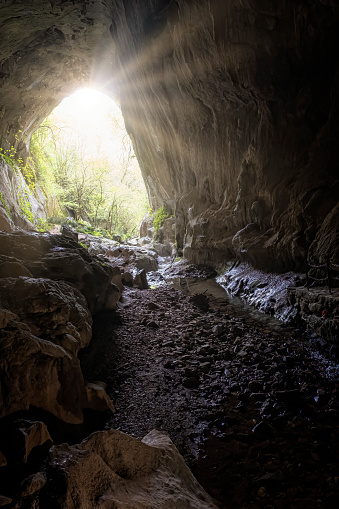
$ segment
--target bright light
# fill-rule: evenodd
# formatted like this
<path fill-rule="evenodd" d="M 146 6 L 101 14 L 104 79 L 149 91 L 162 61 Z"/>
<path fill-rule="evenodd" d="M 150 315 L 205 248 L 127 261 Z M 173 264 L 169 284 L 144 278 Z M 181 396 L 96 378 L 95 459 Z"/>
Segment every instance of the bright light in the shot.
<path fill-rule="evenodd" d="M 53 111 L 53 115 L 57 121 L 72 127 L 72 130 L 77 132 L 86 145 L 88 155 L 98 155 L 98 151 L 102 157 L 107 157 L 114 160 L 122 149 L 121 137 L 125 134 L 124 129 L 124 122 L 120 109 L 114 101 L 106 95 L 98 91 L 91 89 L 81 89 L 63 100 L 57 108 Z"/>

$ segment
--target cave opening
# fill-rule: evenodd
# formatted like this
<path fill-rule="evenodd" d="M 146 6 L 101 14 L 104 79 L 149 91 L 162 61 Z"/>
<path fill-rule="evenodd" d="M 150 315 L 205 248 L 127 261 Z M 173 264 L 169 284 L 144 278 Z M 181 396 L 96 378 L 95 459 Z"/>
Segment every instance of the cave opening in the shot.
<path fill-rule="evenodd" d="M 307 261 L 314 262 L 314 276 L 323 282 L 322 267 L 339 269 L 337 152 L 339 69 L 336 48 L 339 18 L 339 4 L 333 0 L 269 2 L 210 1 L 63 0 L 23 2 L 8 0 L 0 5 L 0 148 L 9 143 L 24 160 L 31 140 L 30 165 L 34 168 L 39 150 L 51 150 L 35 173 L 20 174 L 11 157 L 0 161 L 0 505 L 11 507 L 68 507 L 77 502 L 87 507 L 171 507 L 186 499 L 188 509 L 338 507 L 338 336 L 338 294 L 322 286 L 307 288 Z M 110 223 L 112 216 L 99 217 L 104 178 L 101 163 L 88 173 L 86 167 L 103 146 L 93 122 L 100 108 L 91 97 L 83 97 L 78 125 L 88 124 L 91 132 L 79 147 L 62 119 L 59 123 L 62 151 L 50 137 L 53 130 L 46 116 L 78 87 L 93 85 L 118 98 L 156 216 L 143 221 L 139 240 L 125 242 L 123 229 Z M 72 227 L 54 236 L 32 222 L 40 202 L 22 185 L 37 174 L 45 179 L 48 200 L 57 188 Z M 192 479 L 173 443 L 204 488 L 220 502 L 216 506 Z M 56 159 L 57 180 L 48 192 L 48 161 Z M 243 305 L 242 298 L 267 314 L 259 320 Z M 92 208 L 90 204 L 92 184 L 99 185 Z M 58 214 L 57 204 L 49 203 L 51 217 Z M 102 239 L 94 234 L 108 231 L 112 238 Z M 284 321 L 279 328 L 272 322 L 273 316 Z M 88 194 L 81 192 L 89 175 Z M 74 225 L 86 232 L 78 236 Z M 112 140 L 110 150 L 119 151 Z"/>
<path fill-rule="evenodd" d="M 26 181 L 34 180 L 46 197 L 44 209 L 47 224 L 58 223 L 67 223 L 81 232 L 99 234 L 109 238 L 113 235 L 126 239 L 136 235 L 142 218 L 149 209 L 147 193 L 131 140 L 126 130 L 121 110 L 117 103 L 107 95 L 93 88 L 81 88 L 62 100 L 59 104 L 34 132 L 30 141 L 30 155 L 25 171 Z M 34 218 L 42 222 L 44 218 Z"/>

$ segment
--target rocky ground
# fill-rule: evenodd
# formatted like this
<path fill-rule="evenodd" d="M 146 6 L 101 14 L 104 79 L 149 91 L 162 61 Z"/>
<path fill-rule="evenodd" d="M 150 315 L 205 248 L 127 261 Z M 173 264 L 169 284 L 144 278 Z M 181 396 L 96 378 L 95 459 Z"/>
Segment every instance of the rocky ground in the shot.
<path fill-rule="evenodd" d="M 140 438 L 154 428 L 167 431 L 202 485 L 224 508 L 309 509 L 316 508 L 333 509 L 339 507 L 338 430 L 338 366 L 298 331 L 282 327 L 277 329 L 242 312 L 224 299 L 210 293 L 207 284 L 205 292 L 187 293 L 186 280 L 179 280 L 175 287 L 169 285 L 147 290 L 126 289 L 118 316 L 107 313 L 96 318 L 94 324 L 94 339 L 81 359 L 85 377 L 91 380 L 99 379 L 107 383 L 107 392 L 115 402 L 116 414 L 103 427 L 117 429 Z"/>

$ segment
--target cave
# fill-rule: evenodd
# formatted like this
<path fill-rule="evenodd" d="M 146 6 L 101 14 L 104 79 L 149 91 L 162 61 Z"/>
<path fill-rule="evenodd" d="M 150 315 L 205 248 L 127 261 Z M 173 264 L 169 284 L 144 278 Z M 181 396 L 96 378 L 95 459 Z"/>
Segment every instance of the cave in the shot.
<path fill-rule="evenodd" d="M 170 242 L 173 255 L 201 274 L 227 267 L 237 272 L 232 283 L 239 295 L 254 284 L 260 300 L 270 293 L 270 285 L 282 285 L 313 263 L 339 270 L 339 179 L 336 142 L 339 132 L 339 4 L 334 0 L 267 1 L 263 0 L 149 0 L 68 0 L 34 1 L 5 0 L 0 7 L 0 147 L 5 150 L 12 146 L 17 158 L 27 159 L 32 134 L 63 98 L 82 87 L 96 88 L 119 102 L 154 211 L 163 208 L 169 218 L 160 243 Z M 153 431 L 141 443 L 114 430 L 97 431 L 79 445 L 69 439 L 75 429 L 84 437 L 84 413 L 114 410 L 112 401 L 90 370 L 103 347 L 99 338 L 105 330 L 120 327 L 116 313 L 124 284 L 132 283 L 119 267 L 83 249 L 74 238 L 30 232 L 14 203 L 12 169 L 1 159 L 0 206 L 1 350 L 2 354 L 0 467 L 5 473 L 0 488 L 0 505 L 11 507 L 125 507 L 126 499 L 111 499 L 107 487 L 112 477 L 119 476 L 120 488 L 131 478 L 135 483 L 130 490 L 152 490 L 152 483 L 162 483 L 167 473 L 141 487 L 140 475 L 156 471 L 157 465 L 176 471 L 186 483 L 181 506 L 155 497 L 152 508 L 208 508 L 215 507 L 179 458 L 172 467 L 173 445 Z M 269 340 L 262 339 L 261 371 L 272 371 L 280 355 L 291 379 L 276 390 L 278 404 L 266 398 L 267 386 L 253 378 L 245 391 L 238 380 L 223 393 L 233 410 L 239 404 L 237 412 L 224 419 L 218 407 L 216 427 L 233 429 L 227 436 L 209 438 L 206 457 L 221 450 L 217 471 L 223 476 L 222 458 L 238 457 L 239 448 L 251 448 L 251 456 L 266 455 L 266 470 L 248 487 L 239 473 L 230 477 L 236 493 L 229 504 L 219 498 L 220 507 L 314 507 L 335 508 L 338 502 L 338 478 L 333 469 L 338 443 L 333 426 L 339 410 L 335 397 L 338 387 L 334 374 L 323 387 L 312 373 L 316 363 L 306 365 L 291 338 L 282 342 L 275 357 Z M 324 349 L 338 354 L 338 278 L 333 277 L 332 293 L 320 292 L 313 299 L 296 284 L 289 301 L 293 316 L 309 310 L 309 325 L 324 335 L 315 341 Z M 201 343 L 197 350 L 208 358 L 201 372 L 207 374 L 213 362 L 232 362 L 241 351 L 241 338 L 247 337 L 242 315 L 233 324 L 229 308 L 216 309 L 218 297 L 214 296 L 215 322 L 210 346 Z M 147 310 L 166 314 L 165 306 L 186 309 L 193 335 L 204 308 L 205 289 L 193 296 L 182 293 L 181 273 L 172 297 L 159 294 L 167 303 L 159 311 L 157 298 L 144 297 Z M 274 451 L 281 430 L 290 450 L 318 442 L 309 453 L 308 470 L 300 451 L 300 464 L 307 473 L 307 486 L 288 488 L 288 458 Z M 259 407 L 263 399 L 267 407 L 288 406 L 284 416 L 276 414 L 274 424 L 267 416 L 252 426 L 253 432 L 232 428 L 247 403 Z M 229 358 L 215 360 L 213 341 L 227 341 L 220 316 L 227 316 L 235 350 Z M 83 492 L 74 464 L 84 473 L 91 471 L 102 480 L 96 484 L 88 481 Z M 297 386 L 293 357 L 308 380 L 304 392 Z M 186 366 L 186 390 L 197 390 L 195 370 Z M 21 484 L 6 491 L 6 483 L 18 467 Z M 140 324 L 157 334 L 158 322 L 140 317 Z M 42 454 L 50 454 L 43 473 L 33 471 Z M 277 312 L 276 294 L 263 310 Z M 111 257 L 132 256 L 130 248 L 122 248 Z M 149 293 L 143 272 L 135 283 Z M 213 484 L 200 458 L 200 475 Z M 248 489 L 257 495 L 249 501 L 240 495 Z M 168 494 L 177 489 L 174 481 L 163 490 Z M 118 452 L 116 457 L 105 449 L 105 441 Z M 151 507 L 131 500 L 126 507 Z M 200 341 L 209 327 L 199 328 Z M 72 488 L 59 499 L 67 483 Z M 272 359 L 270 370 L 265 363 L 265 356 Z M 83 381 L 86 368 L 92 381 Z M 334 445 L 333 451 L 325 436 L 327 432 Z M 318 490 L 308 494 L 313 481 Z M 155 261 L 147 256 L 148 270 Z M 268 495 L 273 485 L 276 497 Z M 189 503 L 191 492 L 198 497 Z M 251 356 L 257 355 L 251 342 Z M 169 371 L 175 367 L 167 360 Z"/>

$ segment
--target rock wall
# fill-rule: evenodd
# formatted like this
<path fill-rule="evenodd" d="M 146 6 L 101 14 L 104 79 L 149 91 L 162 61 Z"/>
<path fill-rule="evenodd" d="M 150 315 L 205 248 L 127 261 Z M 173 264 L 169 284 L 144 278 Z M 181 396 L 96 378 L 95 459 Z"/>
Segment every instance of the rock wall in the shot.
<path fill-rule="evenodd" d="M 20 1 L 8 0 L 0 9 L 2 41 L 0 51 L 1 81 L 0 112 L 3 143 L 19 134 L 18 152 L 23 151 L 32 131 L 62 98 L 81 85 L 99 85 L 102 90 L 119 98 L 128 130 L 138 157 L 153 207 L 163 206 L 176 217 L 176 243 L 178 250 L 193 262 L 218 263 L 237 257 L 265 270 L 300 269 L 305 254 L 317 260 L 329 256 L 338 261 L 338 180 L 336 158 L 336 135 L 339 131 L 338 110 L 338 72 L 339 4 L 333 0 L 286 1 L 234 0 L 155 0 L 146 2 L 114 0 L 96 2 L 57 0 L 49 3 L 33 0 L 28 10 Z"/>
<path fill-rule="evenodd" d="M 34 191 L 28 186 L 19 168 L 12 167 L 0 159 L 0 173 L 1 177 L 0 184 L 0 230 L 9 232 L 14 230 L 16 226 L 30 231 L 35 229 L 35 225 L 39 225 L 39 219 L 45 221 L 47 217 L 45 206 L 47 200 L 41 189 L 36 184 Z"/>
<path fill-rule="evenodd" d="M 1 354 L 0 405 L 0 418 L 11 416 L 16 413 L 35 408 L 48 412 L 64 422 L 74 424 L 83 423 L 83 409 L 90 408 L 97 410 L 114 409 L 112 404 L 101 387 L 85 383 L 77 354 L 79 350 L 89 345 L 92 335 L 92 316 L 100 312 L 115 309 L 122 292 L 114 283 L 118 277 L 121 285 L 120 269 L 90 256 L 84 248 L 63 236 L 17 232 L 13 233 L 0 233 L 0 350 Z"/>
<path fill-rule="evenodd" d="M 337 238 L 338 212 L 335 208 L 338 194 L 334 133 L 338 131 L 338 59 L 337 55 L 339 10 L 336 2 L 273 2 L 251 1 L 231 2 L 205 1 L 158 2 L 157 9 L 140 12 L 137 1 L 131 3 L 116 33 L 126 85 L 122 95 L 122 108 L 154 203 L 166 205 L 176 216 L 176 241 L 186 257 L 196 262 L 222 262 L 235 256 L 266 270 L 298 269 L 308 251 L 315 259 L 329 255 L 338 258 Z"/>

